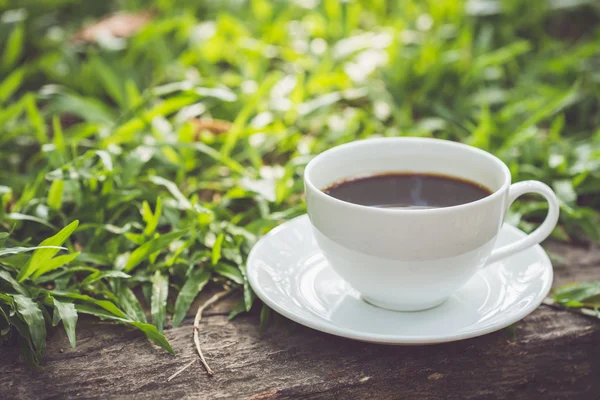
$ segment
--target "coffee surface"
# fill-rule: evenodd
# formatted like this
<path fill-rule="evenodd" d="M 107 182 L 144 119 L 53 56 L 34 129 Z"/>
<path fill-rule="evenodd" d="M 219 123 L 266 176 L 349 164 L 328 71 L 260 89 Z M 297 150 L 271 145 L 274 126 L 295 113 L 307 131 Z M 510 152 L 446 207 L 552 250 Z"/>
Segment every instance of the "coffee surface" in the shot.
<path fill-rule="evenodd" d="M 325 188 L 323 192 L 337 199 L 360 205 L 387 208 L 419 209 L 449 207 L 472 202 L 483 198 L 491 194 L 490 190 L 479 184 L 459 178 L 445 175 L 413 173 L 386 173 L 341 181 Z"/>

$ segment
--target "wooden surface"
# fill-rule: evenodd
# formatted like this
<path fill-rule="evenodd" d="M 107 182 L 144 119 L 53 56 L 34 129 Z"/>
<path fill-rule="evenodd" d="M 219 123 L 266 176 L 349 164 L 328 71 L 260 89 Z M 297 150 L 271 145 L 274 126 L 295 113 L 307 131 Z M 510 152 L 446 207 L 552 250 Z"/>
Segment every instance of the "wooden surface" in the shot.
<path fill-rule="evenodd" d="M 166 334 L 178 355 L 172 356 L 152 346 L 137 332 L 123 327 L 82 318 L 78 325 L 76 349 L 71 349 L 62 328 L 51 330 L 43 372 L 32 372 L 22 364 L 15 349 L 0 348 L 0 399 L 73 398 L 146 398 L 255 399 L 355 399 L 479 399 L 486 398 L 531 399 L 600 398 L 600 321 L 544 305 L 516 325 L 514 338 L 505 330 L 477 338 L 447 344 L 409 347 L 367 344 L 335 337 L 290 323 L 287 328 L 272 327 L 261 337 L 256 315 L 241 316 L 232 322 L 227 322 L 226 313 L 230 303 L 224 302 L 205 313 L 200 334 L 206 356 L 216 374 L 209 378 L 198 362 L 168 383 L 167 378 L 196 357 L 192 340 L 191 315 L 180 328 L 167 330 Z M 545 246 L 555 257 L 555 286 L 576 280 L 600 279 L 600 250 L 550 243 Z"/>

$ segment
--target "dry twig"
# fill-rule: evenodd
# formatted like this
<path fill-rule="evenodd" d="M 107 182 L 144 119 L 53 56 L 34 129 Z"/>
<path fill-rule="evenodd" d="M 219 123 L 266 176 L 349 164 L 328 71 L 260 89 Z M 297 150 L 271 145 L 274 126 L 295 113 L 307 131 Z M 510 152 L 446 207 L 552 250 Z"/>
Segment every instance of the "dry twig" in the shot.
<path fill-rule="evenodd" d="M 194 321 L 193 330 L 194 331 L 193 336 L 194 341 L 200 360 L 208 375 L 213 376 L 214 372 L 207 363 L 202 352 L 201 346 L 198 333 L 200 328 L 199 324 L 201 320 L 203 311 L 208 307 L 214 304 L 228 295 L 232 293 L 235 290 L 227 286 L 226 289 L 214 295 L 202 304 L 199 307 L 196 313 Z M 166 381 L 170 381 L 190 367 L 197 359 L 194 359 L 172 375 Z"/>
<path fill-rule="evenodd" d="M 202 352 L 198 333 L 200 328 L 199 324 L 201 320 L 204 309 L 220 300 L 231 293 L 234 289 L 227 287 L 226 289 L 214 295 L 200 306 L 197 311 L 195 316 L 193 329 L 194 331 L 193 338 L 194 336 L 194 342 L 202 364 L 204 367 L 208 375 L 214 375 L 214 372 L 207 363 L 204 357 Z"/>
<path fill-rule="evenodd" d="M 170 381 L 183 372 L 195 362 L 196 362 L 196 359 L 194 359 L 176 372 L 167 379 L 168 383 Z"/>

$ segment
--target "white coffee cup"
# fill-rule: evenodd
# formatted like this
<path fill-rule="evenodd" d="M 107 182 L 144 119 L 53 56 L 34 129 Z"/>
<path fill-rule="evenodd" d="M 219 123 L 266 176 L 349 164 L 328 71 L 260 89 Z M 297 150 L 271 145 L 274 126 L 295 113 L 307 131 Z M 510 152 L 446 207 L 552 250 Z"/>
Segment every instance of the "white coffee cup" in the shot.
<path fill-rule="evenodd" d="M 380 307 L 401 311 L 416 311 L 434 307 L 442 303 L 482 268 L 541 242 L 551 233 L 558 220 L 559 206 L 556 196 L 548 186 L 538 181 L 527 181 L 511 184 L 510 170 L 500 159 L 484 151 L 467 145 L 435 139 L 400 137 L 371 139 L 344 144 L 324 152 L 309 162 L 304 174 L 307 207 L 317 243 L 328 261 L 336 272 L 362 295 L 367 302 Z M 364 206 L 343 201 L 325 194 L 322 190 L 332 184 L 353 177 L 390 172 L 437 173 L 465 179 L 484 185 L 493 193 L 479 200 L 451 207 L 427 209 L 395 209 Z M 514 200 L 525 193 L 541 194 L 549 204 L 548 213 L 544 221 L 533 233 L 511 244 L 495 249 L 494 245 L 507 210 Z"/>

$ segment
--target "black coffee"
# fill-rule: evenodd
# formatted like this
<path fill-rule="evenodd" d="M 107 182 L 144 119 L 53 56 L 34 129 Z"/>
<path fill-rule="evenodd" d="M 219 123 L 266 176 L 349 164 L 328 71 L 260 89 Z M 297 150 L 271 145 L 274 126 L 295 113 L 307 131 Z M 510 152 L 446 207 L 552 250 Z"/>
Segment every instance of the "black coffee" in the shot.
<path fill-rule="evenodd" d="M 386 173 L 342 181 L 332 185 L 323 190 L 327 194 L 337 199 L 356 204 L 368 206 L 390 208 L 437 208 L 454 206 L 471 202 L 481 199 L 491 194 L 490 190 L 479 184 L 466 180 L 450 176 L 431 174 L 409 173 Z"/>

